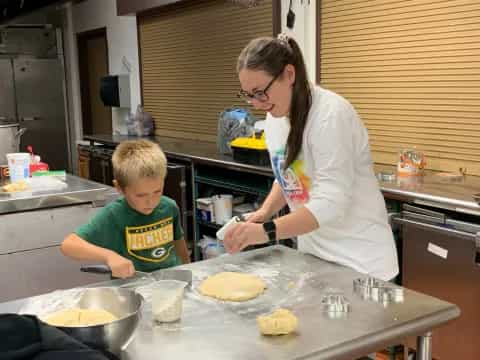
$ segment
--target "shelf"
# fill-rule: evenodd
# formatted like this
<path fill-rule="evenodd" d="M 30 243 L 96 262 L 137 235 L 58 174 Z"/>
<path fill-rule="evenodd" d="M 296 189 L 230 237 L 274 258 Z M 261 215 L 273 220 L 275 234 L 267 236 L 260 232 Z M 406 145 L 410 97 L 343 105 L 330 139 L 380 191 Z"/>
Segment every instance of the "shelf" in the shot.
<path fill-rule="evenodd" d="M 223 225 L 221 225 L 214 223 L 197 219 L 197 224 L 200 225 L 216 229 L 220 229 Z"/>
<path fill-rule="evenodd" d="M 215 179 L 211 177 L 196 176 L 195 179 L 196 182 L 199 183 L 220 187 L 250 194 L 266 196 L 270 190 L 270 186 L 266 186 L 262 187 L 257 185 L 249 184 L 244 182 L 240 182 L 226 181 L 222 179 Z"/>
<path fill-rule="evenodd" d="M 254 174 L 244 172 L 240 170 L 232 169 L 219 169 L 218 167 L 206 166 L 198 166 L 195 168 L 194 179 L 195 183 L 200 183 L 246 193 L 256 195 L 267 196 L 273 183 L 273 176 Z"/>

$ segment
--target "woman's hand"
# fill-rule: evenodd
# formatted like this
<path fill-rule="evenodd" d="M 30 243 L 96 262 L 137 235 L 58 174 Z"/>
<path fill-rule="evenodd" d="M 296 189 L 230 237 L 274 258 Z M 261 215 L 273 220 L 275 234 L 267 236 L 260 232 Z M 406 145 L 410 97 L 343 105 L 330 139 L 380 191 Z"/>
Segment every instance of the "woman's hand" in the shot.
<path fill-rule="evenodd" d="M 246 222 L 251 223 L 263 223 L 269 220 L 270 217 L 267 211 L 262 208 L 261 208 L 256 211 L 252 213 L 246 218 Z"/>
<path fill-rule="evenodd" d="M 133 276 L 135 273 L 135 269 L 133 264 L 131 260 L 125 258 L 114 252 L 112 252 L 107 258 L 107 264 L 110 268 L 112 272 L 112 277 L 123 278 L 127 278 Z"/>
<path fill-rule="evenodd" d="M 243 222 L 231 225 L 225 234 L 223 242 L 226 249 L 228 253 L 233 254 L 238 252 L 250 245 L 259 244 L 264 243 L 268 241 L 268 237 L 263 228 L 262 224 L 255 223 L 249 222 Z M 247 220 L 250 221 L 250 218 Z"/>

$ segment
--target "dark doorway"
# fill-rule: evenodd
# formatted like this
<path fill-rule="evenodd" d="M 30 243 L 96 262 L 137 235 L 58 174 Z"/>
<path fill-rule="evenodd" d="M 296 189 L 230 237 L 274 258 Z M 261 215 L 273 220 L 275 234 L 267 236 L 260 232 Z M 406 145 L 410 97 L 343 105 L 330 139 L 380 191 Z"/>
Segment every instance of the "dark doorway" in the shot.
<path fill-rule="evenodd" d="M 112 112 L 111 108 L 104 105 L 100 98 L 100 79 L 109 74 L 108 53 L 108 48 L 106 28 L 102 28 L 78 34 L 77 36 L 79 60 L 79 67 L 81 94 L 83 134 L 112 134 Z"/>

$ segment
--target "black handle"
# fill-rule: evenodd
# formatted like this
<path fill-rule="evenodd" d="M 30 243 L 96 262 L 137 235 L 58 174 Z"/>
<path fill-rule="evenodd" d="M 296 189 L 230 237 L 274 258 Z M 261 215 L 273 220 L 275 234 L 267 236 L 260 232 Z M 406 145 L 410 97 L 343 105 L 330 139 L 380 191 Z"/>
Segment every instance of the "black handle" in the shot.
<path fill-rule="evenodd" d="M 108 265 L 98 264 L 100 265 L 89 265 L 81 266 L 80 271 L 85 272 L 99 274 L 107 274 L 111 275 L 112 274 L 111 270 Z"/>

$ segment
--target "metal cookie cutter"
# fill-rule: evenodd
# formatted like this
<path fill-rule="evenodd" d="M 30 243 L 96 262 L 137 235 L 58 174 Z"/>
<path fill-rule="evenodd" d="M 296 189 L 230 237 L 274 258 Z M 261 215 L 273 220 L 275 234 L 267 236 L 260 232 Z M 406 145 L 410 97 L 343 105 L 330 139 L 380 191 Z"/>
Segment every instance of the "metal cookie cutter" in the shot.
<path fill-rule="evenodd" d="M 324 312 L 326 312 L 330 318 L 337 318 L 345 316 L 351 309 L 350 304 L 344 295 L 338 294 L 327 294 L 322 297 L 322 301 L 321 301 L 323 308 Z"/>
<path fill-rule="evenodd" d="M 358 278 L 353 281 L 354 292 L 358 294 L 365 300 L 372 300 L 383 304 L 386 306 L 390 303 L 399 303 L 403 302 L 404 298 L 404 293 L 403 288 L 397 287 L 393 285 L 388 283 L 371 277 L 365 278 Z"/>

